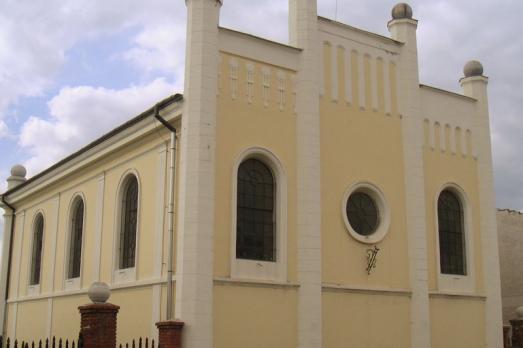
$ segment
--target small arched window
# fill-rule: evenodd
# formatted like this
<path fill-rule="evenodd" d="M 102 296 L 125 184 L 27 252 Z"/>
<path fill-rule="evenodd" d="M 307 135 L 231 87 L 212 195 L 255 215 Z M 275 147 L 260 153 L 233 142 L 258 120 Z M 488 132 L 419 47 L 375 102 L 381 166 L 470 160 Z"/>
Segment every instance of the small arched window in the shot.
<path fill-rule="evenodd" d="M 466 275 L 466 259 L 464 227 L 464 217 L 462 204 L 458 196 L 450 190 L 447 189 L 442 191 L 438 199 L 438 216 L 439 238 L 440 268 L 442 274 Z"/>
<path fill-rule="evenodd" d="M 121 197 L 121 226 L 119 242 L 119 269 L 133 268 L 135 265 L 136 237 L 138 208 L 138 196 L 139 192 L 137 178 L 133 175 L 129 175 L 126 179 L 123 186 L 123 191 Z"/>
<path fill-rule="evenodd" d="M 32 257 L 31 261 L 30 282 L 31 286 L 40 284 L 41 265 L 41 261 L 43 241 L 44 223 L 44 219 L 42 214 L 38 214 L 35 220 L 33 230 Z"/>
<path fill-rule="evenodd" d="M 236 258 L 241 259 L 268 261 L 276 261 L 275 210 L 275 182 L 273 174 L 269 167 L 259 160 L 251 158 L 244 161 L 240 164 L 238 171 L 237 193 Z"/>
<path fill-rule="evenodd" d="M 84 202 L 82 198 L 78 197 L 75 200 L 72 206 L 70 226 L 71 229 L 70 234 L 69 248 L 68 269 L 68 279 L 71 279 L 80 277 L 82 250 L 83 231 L 84 223 Z"/>

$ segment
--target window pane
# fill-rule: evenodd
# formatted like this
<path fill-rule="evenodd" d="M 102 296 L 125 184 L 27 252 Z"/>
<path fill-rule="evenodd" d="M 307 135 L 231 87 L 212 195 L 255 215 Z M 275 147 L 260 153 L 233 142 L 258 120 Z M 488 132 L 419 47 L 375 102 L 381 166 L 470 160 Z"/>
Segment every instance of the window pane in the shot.
<path fill-rule="evenodd" d="M 379 212 L 373 199 L 367 194 L 363 192 L 354 192 L 349 197 L 346 208 L 346 212 L 348 220 L 353 230 L 357 233 L 364 236 L 372 235 L 377 229 L 379 221 Z"/>
<path fill-rule="evenodd" d="M 245 259 L 267 261 L 275 261 L 275 229 L 274 225 L 275 187 L 274 179 L 271 170 L 261 161 L 254 159 L 250 159 L 243 162 L 240 166 L 238 171 L 237 214 L 237 230 L 236 257 L 240 259 Z"/>
<path fill-rule="evenodd" d="M 457 196 L 452 192 L 448 190 L 444 190 L 441 194 L 438 200 L 438 221 L 439 231 L 440 253 L 440 267 L 442 273 L 447 274 L 466 275 L 465 250 L 465 244 L 463 226 L 463 212 L 461 204 Z"/>
<path fill-rule="evenodd" d="M 128 180 L 124 188 L 122 203 L 122 227 L 120 239 L 120 269 L 131 268 L 135 266 L 136 231 L 137 223 L 138 197 L 138 183 L 136 177 L 132 176 Z"/>
<path fill-rule="evenodd" d="M 42 215 L 38 215 L 36 219 L 35 224 L 33 239 L 32 257 L 31 270 L 30 281 L 30 285 L 36 285 L 40 283 L 41 258 L 43 239 L 44 220 Z"/>
<path fill-rule="evenodd" d="M 72 227 L 70 245 L 69 266 L 68 279 L 80 277 L 82 241 L 83 231 L 84 205 L 83 200 L 79 199 L 76 203 L 73 213 L 71 227 Z"/>

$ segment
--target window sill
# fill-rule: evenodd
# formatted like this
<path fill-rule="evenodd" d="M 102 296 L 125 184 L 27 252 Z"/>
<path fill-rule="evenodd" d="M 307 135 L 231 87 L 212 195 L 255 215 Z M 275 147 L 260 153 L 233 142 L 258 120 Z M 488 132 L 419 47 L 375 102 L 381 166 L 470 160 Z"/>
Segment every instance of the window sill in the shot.
<path fill-rule="evenodd" d="M 39 295 L 40 293 L 40 284 L 35 284 L 37 285 L 30 285 L 27 290 L 27 294 L 28 296 L 32 296 Z"/>
<path fill-rule="evenodd" d="M 76 277 L 78 278 L 74 278 L 66 279 L 64 283 L 64 290 L 68 291 L 71 290 L 76 290 L 80 289 L 80 283 L 81 285 L 80 277 Z"/>
<path fill-rule="evenodd" d="M 136 268 L 128 268 L 126 269 L 118 269 L 114 271 L 113 279 L 114 283 L 123 283 L 132 282 L 136 281 Z"/>
<path fill-rule="evenodd" d="M 246 279 L 226 278 L 218 277 L 214 279 L 214 285 L 226 285 L 237 286 L 252 287 L 275 288 L 290 288 L 292 289 L 299 288 L 300 285 L 297 283 L 293 283 L 276 281 L 272 281 L 251 279 Z"/>
<path fill-rule="evenodd" d="M 244 279 L 258 281 L 264 281 L 285 283 L 286 279 L 286 270 L 283 262 L 272 262 L 241 259 L 235 259 L 232 263 L 231 274 L 231 278 L 236 279 Z"/>

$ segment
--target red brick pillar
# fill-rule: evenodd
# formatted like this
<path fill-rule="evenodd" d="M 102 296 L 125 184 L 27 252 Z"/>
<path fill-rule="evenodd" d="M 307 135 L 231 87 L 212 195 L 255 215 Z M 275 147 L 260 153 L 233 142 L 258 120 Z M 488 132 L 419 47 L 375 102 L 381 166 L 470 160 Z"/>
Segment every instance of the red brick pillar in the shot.
<path fill-rule="evenodd" d="M 512 347 L 515 348 L 523 348 L 523 319 L 518 319 L 510 320 L 510 321 L 512 328 Z"/>
<path fill-rule="evenodd" d="M 116 348 L 117 316 L 120 307 L 106 302 L 110 296 L 110 291 L 108 286 L 104 283 L 97 282 L 92 284 L 88 292 L 89 297 L 93 303 L 78 307 L 81 317 L 81 325 L 80 332 L 82 336 L 84 348 Z"/>
<path fill-rule="evenodd" d="M 156 325 L 159 331 L 159 339 L 158 343 L 161 348 L 182 348 L 182 330 L 185 322 L 177 321 L 165 321 L 156 323 Z"/>

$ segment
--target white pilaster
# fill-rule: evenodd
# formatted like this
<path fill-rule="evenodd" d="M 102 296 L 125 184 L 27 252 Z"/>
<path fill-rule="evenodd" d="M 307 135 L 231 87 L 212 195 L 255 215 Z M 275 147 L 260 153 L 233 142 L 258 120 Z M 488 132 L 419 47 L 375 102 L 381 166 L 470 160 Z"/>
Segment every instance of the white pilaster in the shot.
<path fill-rule="evenodd" d="M 5 284 L 7 283 L 8 267 L 9 252 L 9 248 L 11 243 L 11 229 L 14 222 L 14 216 L 12 211 L 6 209 L 4 215 L 4 223 L 2 243 L 2 254 L 0 274 L 0 326 L 1 334 L 5 336 L 5 322 L 6 303 L 5 298 L 7 291 Z"/>
<path fill-rule="evenodd" d="M 321 192 L 320 169 L 320 128 L 319 83 L 320 73 L 318 69 L 324 65 L 320 61 L 320 42 L 318 37 L 317 16 L 317 5 L 316 0 L 289 0 L 289 19 L 291 44 L 303 49 L 300 58 L 297 76 L 297 93 L 296 98 L 297 124 L 297 228 L 298 232 L 297 249 L 298 259 L 297 272 L 300 285 L 298 293 L 298 348 L 316 348 L 322 346 L 322 291 L 321 284 L 322 280 L 321 269 Z"/>
<path fill-rule="evenodd" d="M 20 235 L 16 239 L 17 243 L 13 250 L 13 255 L 16 251 L 17 255 L 16 262 L 18 272 L 11 273 L 12 280 L 15 285 L 16 283 L 15 290 L 12 297 L 17 298 L 20 296 L 20 285 L 21 279 L 20 274 L 22 262 L 23 246 L 24 237 L 25 229 L 25 216 L 26 218 L 25 210 L 16 213 L 16 221 L 18 221 L 18 225 L 15 229 L 15 235 Z"/>
<path fill-rule="evenodd" d="M 98 183 L 96 205 L 95 222 L 94 241 L 95 249 L 94 247 L 93 264 L 93 277 L 92 282 L 96 282 L 100 280 L 100 272 L 102 240 L 103 221 L 104 201 L 105 179 L 105 172 L 102 175 L 98 177 Z"/>
<path fill-rule="evenodd" d="M 157 278 L 161 277 L 163 258 L 163 246 L 164 224 L 164 217 L 166 212 L 165 191 L 165 187 L 167 164 L 167 144 L 164 143 L 157 151 L 156 196 L 156 218 L 154 250 L 154 254 L 155 259 L 154 264 L 154 274 Z"/>
<path fill-rule="evenodd" d="M 480 225 L 484 275 L 484 284 L 486 295 L 486 348 L 503 348 L 502 337 L 502 326 L 500 278 L 499 259 L 495 201 L 493 181 L 493 173 L 488 101 L 487 88 L 488 78 L 481 76 L 464 77 L 461 81 L 464 94 L 477 100 L 474 133 L 474 148 L 477 153 L 480 214 Z"/>
<path fill-rule="evenodd" d="M 175 317 L 185 322 L 183 341 L 183 347 L 211 348 L 213 344 L 213 251 L 215 142 L 216 124 L 218 60 L 218 24 L 221 1 L 215 0 L 187 0 L 187 32 L 184 100 L 184 110 L 182 118 L 179 204 L 178 208 L 176 294 Z"/>
<path fill-rule="evenodd" d="M 53 293 L 55 288 L 54 285 L 55 276 L 56 268 L 56 257 L 57 239 L 59 224 L 60 200 L 60 193 L 52 201 L 52 217 L 50 233 L 51 250 L 51 254 L 49 258 L 51 272 L 49 274 L 47 282 L 48 282 L 48 292 Z"/>
<path fill-rule="evenodd" d="M 423 154 L 424 133 L 423 120 L 420 110 L 420 100 L 416 33 L 417 21 L 409 18 L 391 20 L 388 26 L 393 39 L 404 42 L 398 62 L 398 96 L 399 110 L 403 117 L 403 144 L 406 198 L 406 209 L 407 229 L 409 244 L 409 262 L 410 284 L 412 293 L 411 302 L 411 348 L 431 348 L 430 319 L 428 289 L 428 270 L 426 224 L 426 207 L 424 179 Z"/>

